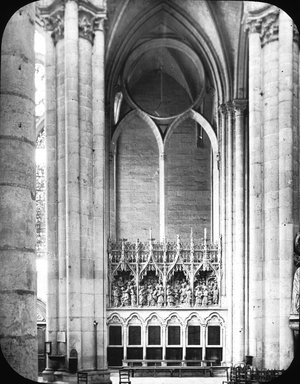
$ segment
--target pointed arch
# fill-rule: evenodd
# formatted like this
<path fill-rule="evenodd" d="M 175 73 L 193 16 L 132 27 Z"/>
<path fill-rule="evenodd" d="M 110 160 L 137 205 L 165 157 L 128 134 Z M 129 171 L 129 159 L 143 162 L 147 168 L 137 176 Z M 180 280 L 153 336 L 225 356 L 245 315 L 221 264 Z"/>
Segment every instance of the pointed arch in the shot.
<path fill-rule="evenodd" d="M 126 325 L 129 325 L 134 322 L 134 324 L 137 324 L 142 325 L 143 323 L 143 321 L 139 314 L 135 312 L 133 312 L 126 320 Z M 136 319 L 136 323 L 135 321 Z"/>
<path fill-rule="evenodd" d="M 184 121 L 190 118 L 191 119 L 195 121 L 204 129 L 208 136 L 210 141 L 213 152 L 216 155 L 218 152 L 218 140 L 214 130 L 213 129 L 210 123 L 199 113 L 191 109 L 176 118 L 169 127 L 165 135 L 164 140 L 164 146 L 167 143 L 173 131 Z"/>
<path fill-rule="evenodd" d="M 115 130 L 111 140 L 111 150 L 112 154 L 115 154 L 117 141 L 122 131 L 123 130 L 124 130 L 126 126 L 130 125 L 136 118 L 139 118 L 146 123 L 146 124 L 150 129 L 153 133 L 157 143 L 158 147 L 159 153 L 163 153 L 163 142 L 161 134 L 158 127 L 155 123 L 145 112 L 138 110 L 134 110 L 125 115 L 125 116 L 119 123 L 117 126 L 116 130 Z"/>
<path fill-rule="evenodd" d="M 116 325 L 124 325 L 125 320 L 118 314 L 120 313 L 115 313 L 117 312 L 113 313 L 107 318 L 107 325 L 115 324 Z"/>

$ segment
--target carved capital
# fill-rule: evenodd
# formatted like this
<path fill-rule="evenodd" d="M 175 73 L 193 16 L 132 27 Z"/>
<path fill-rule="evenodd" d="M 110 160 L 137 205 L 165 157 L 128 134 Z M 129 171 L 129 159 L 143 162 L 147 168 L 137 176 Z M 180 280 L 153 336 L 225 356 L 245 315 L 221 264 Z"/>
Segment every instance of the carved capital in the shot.
<path fill-rule="evenodd" d="M 229 101 L 225 103 L 227 111 L 227 114 L 230 114 L 234 112 L 234 107 L 232 101 Z"/>
<path fill-rule="evenodd" d="M 299 31 L 296 25 L 294 23 L 293 25 L 293 41 L 299 44 Z"/>
<path fill-rule="evenodd" d="M 92 17 L 89 15 L 84 13 L 82 14 L 83 13 L 79 14 L 79 36 L 86 39 L 92 43 L 93 41 L 94 36 L 93 25 Z"/>
<path fill-rule="evenodd" d="M 261 26 L 262 20 L 260 19 L 251 19 L 249 18 L 246 22 L 245 26 L 245 30 L 248 31 L 250 32 L 248 33 L 256 33 L 260 34 L 261 32 Z"/>
<path fill-rule="evenodd" d="M 93 21 L 93 27 L 94 31 L 104 31 L 104 28 L 105 16 L 103 15 L 99 16 L 96 16 Z"/>
<path fill-rule="evenodd" d="M 219 105 L 218 109 L 220 113 L 225 115 L 227 112 L 227 105 L 224 103 Z"/>
<path fill-rule="evenodd" d="M 262 23 L 261 38 L 261 42 L 262 46 L 272 41 L 278 40 L 279 22 L 279 9 L 268 14 L 263 18 Z"/>
<path fill-rule="evenodd" d="M 236 114 L 243 114 L 247 109 L 248 105 L 248 101 L 243 99 L 236 99 L 234 100 L 233 101 L 233 107 Z"/>
<path fill-rule="evenodd" d="M 62 10 L 61 10 L 51 15 L 47 15 L 42 18 L 44 27 L 46 31 L 48 31 L 52 32 L 51 36 L 54 42 L 54 44 L 56 44 L 58 40 L 62 39 L 64 36 L 64 14 Z"/>
<path fill-rule="evenodd" d="M 274 41 L 278 39 L 278 33 L 279 27 L 278 23 L 279 19 L 279 14 L 280 10 L 276 7 L 268 7 L 267 10 L 263 10 L 263 12 L 256 15 L 251 15 L 246 19 L 245 26 L 245 30 L 249 31 L 249 33 L 259 33 L 261 41 L 261 45 L 263 46 L 269 42 Z"/>

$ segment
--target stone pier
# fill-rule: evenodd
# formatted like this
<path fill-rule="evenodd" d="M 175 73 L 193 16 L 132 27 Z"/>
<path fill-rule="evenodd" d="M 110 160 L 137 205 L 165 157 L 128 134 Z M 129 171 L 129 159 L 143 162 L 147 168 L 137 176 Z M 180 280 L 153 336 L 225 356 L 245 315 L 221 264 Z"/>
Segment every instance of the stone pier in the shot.
<path fill-rule="evenodd" d="M 0 212 L 1 221 L 0 232 L 0 252 L 1 256 L 0 281 L 0 312 L 1 348 L 4 356 L 13 369 L 24 377 L 33 380 L 37 380 L 37 346 L 36 307 L 35 220 L 35 121 L 34 80 L 35 67 L 34 44 L 34 24 L 35 12 L 34 5 L 30 4 L 18 10 L 12 17 L 6 27 L 2 38 L 1 53 L 1 111 L 0 119 L 1 123 L 0 138 Z"/>
<path fill-rule="evenodd" d="M 52 355 L 48 356 L 44 377 L 51 380 L 60 379 L 69 380 L 69 372 L 80 370 L 88 370 L 92 379 L 106 383 L 110 382 L 106 359 L 106 314 L 107 276 L 106 243 L 107 239 L 105 213 L 105 174 L 106 164 L 104 94 L 104 27 L 105 11 L 83 1 L 68 0 L 64 3 L 52 2 L 49 6 L 40 8 L 42 16 L 45 21 L 47 40 L 46 75 L 48 87 L 46 101 L 46 131 L 48 166 L 48 193 L 47 210 L 52 215 L 48 219 L 48 253 L 49 270 L 48 285 L 51 286 L 48 293 L 49 307 L 47 315 L 48 330 L 47 337 L 52 343 Z M 56 92 L 57 98 L 56 104 L 54 101 Z"/>

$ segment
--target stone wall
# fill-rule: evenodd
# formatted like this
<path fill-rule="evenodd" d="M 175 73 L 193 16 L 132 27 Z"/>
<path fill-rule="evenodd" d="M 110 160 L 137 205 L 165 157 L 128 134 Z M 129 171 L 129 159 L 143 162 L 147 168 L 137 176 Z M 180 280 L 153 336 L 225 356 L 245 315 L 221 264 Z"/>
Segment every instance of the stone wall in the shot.
<path fill-rule="evenodd" d="M 137 237 L 144 240 L 149 238 L 149 227 L 153 229 L 152 234 L 154 238 L 159 239 L 159 175 L 158 171 L 159 165 L 158 147 L 153 134 L 145 122 L 137 118 L 132 125 L 126 126 L 119 139 L 118 144 L 117 167 L 117 237 L 135 240 Z"/>
<path fill-rule="evenodd" d="M 186 120 L 179 126 L 175 130 L 171 135 L 170 140 L 167 144 L 166 156 L 166 234 L 168 239 L 175 240 L 177 233 L 183 238 L 188 239 L 192 228 L 196 238 L 203 237 L 204 227 L 210 232 L 211 196 L 210 155 L 210 143 L 203 129 L 203 138 L 201 147 L 197 141 L 197 130 L 196 123 L 191 120 Z"/>

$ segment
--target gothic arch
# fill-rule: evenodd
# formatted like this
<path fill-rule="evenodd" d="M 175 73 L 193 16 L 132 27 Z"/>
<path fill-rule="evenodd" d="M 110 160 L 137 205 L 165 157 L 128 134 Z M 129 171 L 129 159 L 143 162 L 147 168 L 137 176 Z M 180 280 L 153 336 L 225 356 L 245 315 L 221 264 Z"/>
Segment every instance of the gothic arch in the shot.
<path fill-rule="evenodd" d="M 184 33 L 192 38 L 203 58 L 203 62 L 207 68 L 217 90 L 218 99 L 220 103 L 224 102 L 230 98 L 231 91 L 228 67 L 226 63 L 224 50 L 220 53 L 215 50 L 208 34 L 202 27 L 193 22 L 189 14 L 181 7 L 174 4 L 171 5 L 163 1 L 155 7 L 151 5 L 147 8 L 142 10 L 139 14 L 134 14 L 131 25 L 127 25 L 127 30 L 130 31 L 120 43 L 116 43 L 115 49 L 113 49 L 113 39 L 116 39 L 117 31 L 117 27 L 115 27 L 109 39 L 108 44 L 110 51 L 108 53 L 108 64 L 111 69 L 108 75 L 107 88 L 108 100 L 112 100 L 115 86 L 118 82 L 129 51 L 133 49 L 139 37 L 153 26 L 153 20 L 163 12 L 170 23 L 175 26 L 175 30 L 179 31 L 180 36 Z M 126 3 L 119 13 L 121 15 L 128 6 Z M 121 30 L 121 17 L 117 17 L 117 21 Z M 110 52 L 116 52 L 114 57 Z M 213 17 L 211 21 L 215 24 Z M 219 34 L 217 29 L 217 35 L 219 39 Z"/>
<path fill-rule="evenodd" d="M 153 320 L 154 320 L 153 324 L 157 324 L 162 325 L 163 323 L 163 321 L 160 316 L 157 315 L 157 313 L 153 313 L 153 311 L 145 320 L 146 327 L 147 326 L 151 325 Z M 157 320 L 157 323 L 154 321 Z"/>
<path fill-rule="evenodd" d="M 188 326 L 190 322 L 194 319 L 196 319 L 197 323 L 199 323 L 199 325 L 203 325 L 204 323 L 203 319 L 201 318 L 197 312 L 192 312 L 185 320 L 185 326 Z"/>
<path fill-rule="evenodd" d="M 209 316 L 205 318 L 205 324 L 206 326 L 210 324 L 208 323 L 215 318 L 218 320 L 218 324 L 222 327 L 224 327 L 225 322 L 223 318 L 216 312 L 212 312 Z"/>
<path fill-rule="evenodd" d="M 158 147 L 159 153 L 163 153 L 163 143 L 161 135 L 159 130 L 157 126 L 154 122 L 145 112 L 138 110 L 134 110 L 126 114 L 126 115 L 119 123 L 117 126 L 116 130 L 114 132 L 111 142 L 111 150 L 112 154 L 115 154 L 117 141 L 121 133 L 126 127 L 128 125 L 137 118 L 139 118 L 146 123 L 153 133 L 157 143 Z"/>
<path fill-rule="evenodd" d="M 125 323 L 126 325 L 130 325 L 130 323 L 136 319 L 136 323 L 135 324 L 139 323 L 141 326 L 143 323 L 143 321 L 138 313 L 134 312 L 126 319 Z"/>
<path fill-rule="evenodd" d="M 178 324 L 182 326 L 183 325 L 183 321 L 180 318 L 176 312 L 172 312 L 165 320 L 165 324 L 168 325 L 170 324 L 168 323 L 171 323 L 173 319 L 176 319 L 176 324 Z"/>
<path fill-rule="evenodd" d="M 118 313 L 112 313 L 107 319 L 107 325 L 115 324 L 124 325 L 125 321 Z"/>
<path fill-rule="evenodd" d="M 207 134 L 209 138 L 214 155 L 218 154 L 218 142 L 217 137 L 210 123 L 199 113 L 193 110 L 189 110 L 176 118 L 169 127 L 166 133 L 164 140 L 164 146 L 167 143 L 172 133 L 176 128 L 177 126 L 187 119 L 190 118 L 195 121 L 200 125 L 201 125 Z"/>

